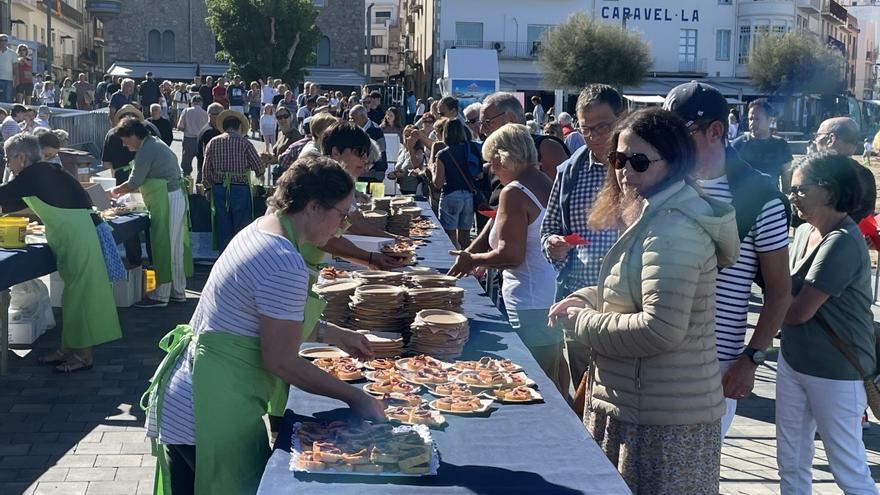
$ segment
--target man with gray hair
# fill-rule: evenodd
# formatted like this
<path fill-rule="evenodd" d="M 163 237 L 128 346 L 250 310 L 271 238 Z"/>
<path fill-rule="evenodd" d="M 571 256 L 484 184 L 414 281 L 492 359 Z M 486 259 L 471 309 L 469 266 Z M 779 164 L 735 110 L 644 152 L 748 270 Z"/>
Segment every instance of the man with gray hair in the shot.
<path fill-rule="evenodd" d="M 480 133 L 480 111 L 482 107 L 482 103 L 476 102 L 467 106 L 462 113 L 464 116 L 464 121 L 467 127 L 471 131 L 471 136 L 473 141 L 481 142 Z"/>
<path fill-rule="evenodd" d="M 381 155 L 379 159 L 374 161 L 364 176 L 371 181 L 383 182 L 388 167 L 386 151 L 386 144 L 383 131 L 369 118 L 367 109 L 362 105 L 355 105 L 350 112 L 350 119 L 368 135 L 378 146 L 381 151 Z"/>
<path fill-rule="evenodd" d="M 219 103 L 211 103 L 206 110 L 209 117 L 209 121 L 199 132 L 198 139 L 198 143 L 196 155 L 197 161 L 197 168 L 196 172 L 197 176 L 196 183 L 202 183 L 202 171 L 204 160 L 204 156 L 205 150 L 209 142 L 215 137 L 221 134 L 220 128 L 221 124 L 218 120 L 219 115 L 224 111 L 223 105 Z M 188 177 L 189 173 L 184 176 Z"/>
<path fill-rule="evenodd" d="M 854 155 L 861 140 L 861 136 L 858 124 L 852 119 L 848 117 L 835 117 L 823 121 L 818 128 L 814 141 L 818 151 L 833 151 L 846 156 Z M 876 181 L 870 169 L 857 163 L 856 170 L 864 194 L 857 210 L 849 212 L 856 224 L 869 215 L 873 214 L 877 196 Z"/>
<path fill-rule="evenodd" d="M 108 113 L 112 127 L 118 123 L 119 119 L 116 114 L 123 106 L 133 103 L 133 96 L 135 85 L 135 80 L 126 77 L 121 84 L 121 89 L 117 91 L 111 96 L 109 106 Z"/>
<path fill-rule="evenodd" d="M 177 129 L 183 132 L 184 136 L 182 146 L 183 151 L 181 161 L 181 166 L 185 176 L 189 176 L 192 172 L 192 161 L 197 155 L 199 148 L 199 134 L 208 124 L 210 119 L 208 113 L 202 106 L 203 101 L 201 95 L 195 94 L 192 99 L 192 106 L 185 108 L 181 114 L 177 125 Z"/>

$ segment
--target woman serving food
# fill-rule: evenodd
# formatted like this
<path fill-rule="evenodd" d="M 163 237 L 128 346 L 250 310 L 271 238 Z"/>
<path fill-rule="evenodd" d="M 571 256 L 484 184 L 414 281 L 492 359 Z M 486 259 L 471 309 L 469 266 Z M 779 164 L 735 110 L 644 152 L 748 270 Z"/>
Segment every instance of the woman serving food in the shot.
<path fill-rule="evenodd" d="M 153 377 L 149 391 L 147 431 L 157 445 L 157 493 L 254 493 L 270 453 L 262 418 L 279 379 L 309 392 L 342 400 L 367 419 L 384 419 L 384 406 L 377 400 L 331 376 L 297 355 L 303 333 L 310 274 L 299 248 L 306 243 L 320 247 L 335 235 L 347 214 L 353 195 L 353 180 L 335 161 L 322 157 L 308 157 L 295 162 L 281 177 L 269 205 L 276 211 L 257 220 L 235 237 L 214 265 L 190 324 L 179 326 L 162 340 L 162 345 L 169 353 Z M 363 335 L 320 321 L 316 333 L 322 341 L 335 344 L 356 357 L 371 357 L 371 346 Z"/>

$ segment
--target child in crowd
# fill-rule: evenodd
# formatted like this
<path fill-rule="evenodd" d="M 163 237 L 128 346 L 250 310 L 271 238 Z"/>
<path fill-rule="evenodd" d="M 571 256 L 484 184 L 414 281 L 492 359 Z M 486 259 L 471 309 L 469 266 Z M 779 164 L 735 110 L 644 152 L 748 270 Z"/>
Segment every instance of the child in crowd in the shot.
<path fill-rule="evenodd" d="M 263 113 L 260 119 L 260 132 L 263 137 L 266 152 L 270 153 L 276 141 L 277 122 L 274 116 L 274 106 L 271 104 L 266 104 L 263 108 Z"/>

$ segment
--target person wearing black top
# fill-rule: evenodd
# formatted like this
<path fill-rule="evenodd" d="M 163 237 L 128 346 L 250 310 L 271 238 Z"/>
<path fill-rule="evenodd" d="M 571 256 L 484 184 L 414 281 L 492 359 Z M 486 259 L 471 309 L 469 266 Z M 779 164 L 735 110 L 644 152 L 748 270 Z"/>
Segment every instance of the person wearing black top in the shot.
<path fill-rule="evenodd" d="M 116 77 L 111 79 L 108 83 L 106 87 L 106 93 L 109 104 L 109 96 L 111 96 L 115 93 L 121 89 L 121 85 L 122 77 Z"/>
<path fill-rule="evenodd" d="M 213 103 L 208 107 L 209 121 L 208 125 L 200 132 L 198 139 L 198 149 L 196 154 L 197 162 L 197 172 L 196 184 L 202 184 L 202 168 L 204 161 L 204 155 L 206 146 L 214 137 L 219 136 L 222 132 L 217 129 L 218 124 L 217 119 L 219 115 L 224 109 L 222 105 L 218 103 Z"/>
<path fill-rule="evenodd" d="M 149 107 L 150 114 L 150 118 L 146 120 L 154 125 L 159 132 L 159 137 L 166 145 L 171 146 L 173 142 L 173 132 L 171 122 L 167 119 L 161 117 L 161 106 L 158 104 L 154 104 Z"/>
<path fill-rule="evenodd" d="M 210 76 L 206 76 L 205 83 L 198 88 L 198 92 L 202 97 L 202 102 L 203 108 L 207 109 L 210 104 L 213 103 L 213 95 L 212 91 L 213 87 L 213 78 Z"/>
<path fill-rule="evenodd" d="M 749 104 L 748 119 L 750 132 L 744 134 L 731 142 L 731 146 L 737 151 L 743 160 L 759 171 L 769 176 L 778 187 L 782 187 L 786 184 L 780 185 L 780 180 L 784 175 L 793 157 L 788 143 L 783 139 L 771 135 L 770 122 L 774 112 L 772 107 L 763 99 L 753 101 Z"/>
<path fill-rule="evenodd" d="M 141 103 L 141 108 L 145 109 L 149 109 L 151 105 L 160 101 L 161 93 L 159 85 L 153 78 L 152 72 L 146 72 L 146 79 L 140 86 L 139 91 Z"/>

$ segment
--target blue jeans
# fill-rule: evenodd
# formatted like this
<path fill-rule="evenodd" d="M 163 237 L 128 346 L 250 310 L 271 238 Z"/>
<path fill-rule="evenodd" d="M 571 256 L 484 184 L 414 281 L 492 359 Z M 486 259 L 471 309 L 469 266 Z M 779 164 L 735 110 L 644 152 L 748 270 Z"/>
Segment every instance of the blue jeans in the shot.
<path fill-rule="evenodd" d="M 0 79 L 0 101 L 7 103 L 12 103 L 14 96 L 13 85 L 13 81 L 9 80 L 4 80 Z"/>
<path fill-rule="evenodd" d="M 449 193 L 442 193 L 439 202 L 439 210 L 440 214 L 439 218 L 441 226 L 444 230 L 470 230 L 473 225 L 474 219 L 474 215 L 473 194 L 467 190 L 460 190 Z"/>
<path fill-rule="evenodd" d="M 215 213 L 215 220 L 214 227 L 218 242 L 218 248 L 220 252 L 224 250 L 235 235 L 253 221 L 253 202 L 249 187 L 245 185 L 233 184 L 229 186 L 229 202 L 227 206 L 227 192 L 223 184 L 215 184 L 212 189 Z"/>

